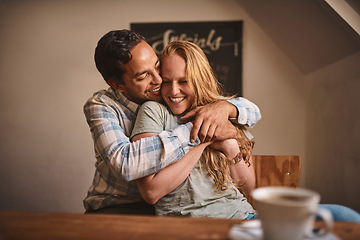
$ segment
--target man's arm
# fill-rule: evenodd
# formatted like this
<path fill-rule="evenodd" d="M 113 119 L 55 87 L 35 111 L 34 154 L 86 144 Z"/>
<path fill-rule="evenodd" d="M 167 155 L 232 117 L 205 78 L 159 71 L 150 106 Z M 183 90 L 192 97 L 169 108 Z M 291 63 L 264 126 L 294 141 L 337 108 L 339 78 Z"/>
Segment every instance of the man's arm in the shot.
<path fill-rule="evenodd" d="M 130 181 L 156 173 L 167 166 L 181 159 L 193 146 L 189 141 L 192 124 L 188 123 L 177 128 L 171 131 L 164 131 L 158 135 L 147 138 L 131 143 L 123 127 L 125 121 L 130 121 L 118 115 L 114 108 L 107 104 L 97 99 L 93 99 L 85 104 L 84 108 L 84 112 L 92 134 L 96 151 L 98 155 L 98 161 L 104 161 L 115 175 L 121 175 L 125 180 Z"/>
<path fill-rule="evenodd" d="M 144 200 L 150 204 L 155 204 L 159 199 L 172 191 L 184 182 L 200 158 L 203 151 L 211 142 L 206 143 L 201 143 L 190 150 L 177 162 L 168 166 L 155 174 L 136 180 L 140 193 Z M 137 118 L 131 135 L 131 142 L 139 141 L 144 138 L 158 134 L 164 130 L 169 129 L 176 125 L 177 118 L 173 116 L 165 106 L 155 102 L 146 102 L 141 107 L 138 112 Z"/>
<path fill-rule="evenodd" d="M 156 203 L 159 199 L 176 189 L 180 184 L 184 182 L 201 156 L 203 151 L 211 142 L 206 143 L 202 143 L 198 145 L 193 148 L 183 157 L 178 161 L 168 166 L 157 173 L 146 177 L 142 178 L 136 180 L 139 190 L 143 199 L 148 203 L 152 205 Z M 136 141 L 144 137 L 152 136 L 157 133 L 141 133 L 136 135 L 132 139 L 132 141 Z"/>
<path fill-rule="evenodd" d="M 227 101 L 231 103 L 237 108 L 238 115 L 234 118 L 237 118 L 237 123 L 244 125 L 248 125 L 251 129 L 261 118 L 261 114 L 260 110 L 257 105 L 246 99 L 241 97 L 237 97 L 239 98 L 234 98 Z"/>
<path fill-rule="evenodd" d="M 204 142 L 214 140 L 221 140 L 233 138 L 234 128 L 231 132 L 228 127 L 232 128 L 228 123 L 228 119 L 235 118 L 239 124 L 247 125 L 252 128 L 260 118 L 261 120 L 261 114 L 259 108 L 255 104 L 244 98 L 239 97 L 227 101 L 221 100 L 204 106 L 198 107 L 186 114 L 181 119 L 186 121 L 193 120 L 194 126 L 190 134 L 191 141 L 194 141 L 198 135 L 201 142 Z"/>

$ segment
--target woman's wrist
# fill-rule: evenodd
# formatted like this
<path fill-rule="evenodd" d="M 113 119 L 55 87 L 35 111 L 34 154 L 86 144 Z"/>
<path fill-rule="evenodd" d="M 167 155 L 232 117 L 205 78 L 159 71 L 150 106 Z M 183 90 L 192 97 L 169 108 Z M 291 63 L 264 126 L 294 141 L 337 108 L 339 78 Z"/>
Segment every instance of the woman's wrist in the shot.
<path fill-rule="evenodd" d="M 232 160 L 233 159 L 239 154 L 240 150 L 237 146 L 235 149 L 235 147 L 233 148 L 228 148 L 223 152 L 228 160 Z"/>
<path fill-rule="evenodd" d="M 239 151 L 234 158 L 229 159 L 230 164 L 236 164 L 242 160 L 243 160 L 243 156 L 241 152 L 242 151 Z"/>

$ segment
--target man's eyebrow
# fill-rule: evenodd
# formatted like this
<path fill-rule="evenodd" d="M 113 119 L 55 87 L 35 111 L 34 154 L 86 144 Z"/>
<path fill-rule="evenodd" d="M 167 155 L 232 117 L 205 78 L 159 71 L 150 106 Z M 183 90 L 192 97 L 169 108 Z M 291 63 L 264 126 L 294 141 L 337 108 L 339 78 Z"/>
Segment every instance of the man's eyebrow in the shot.
<path fill-rule="evenodd" d="M 148 70 L 144 70 L 144 71 L 136 73 L 134 76 L 135 77 L 137 77 L 144 74 L 148 72 Z M 159 60 L 158 58 L 155 64 L 156 67 L 159 63 Z"/>
<path fill-rule="evenodd" d="M 146 73 L 147 73 L 147 70 L 142 71 L 144 72 L 139 72 L 134 75 L 134 77 L 137 77 Z"/>

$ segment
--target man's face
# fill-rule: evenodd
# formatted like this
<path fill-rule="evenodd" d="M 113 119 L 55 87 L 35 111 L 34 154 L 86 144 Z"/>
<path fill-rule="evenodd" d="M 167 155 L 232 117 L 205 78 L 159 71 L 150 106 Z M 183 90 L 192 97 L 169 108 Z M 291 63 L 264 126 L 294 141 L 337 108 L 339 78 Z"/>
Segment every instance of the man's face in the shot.
<path fill-rule="evenodd" d="M 160 89 L 162 80 L 159 74 L 160 63 L 155 53 L 149 44 L 144 41 L 142 41 L 130 51 L 132 55 L 132 59 L 128 63 L 121 66 L 123 68 L 124 72 L 123 78 L 124 84 L 120 84 L 118 83 L 112 84 L 113 87 L 124 94 L 128 99 L 138 104 L 141 104 L 148 100 L 161 101 Z"/>

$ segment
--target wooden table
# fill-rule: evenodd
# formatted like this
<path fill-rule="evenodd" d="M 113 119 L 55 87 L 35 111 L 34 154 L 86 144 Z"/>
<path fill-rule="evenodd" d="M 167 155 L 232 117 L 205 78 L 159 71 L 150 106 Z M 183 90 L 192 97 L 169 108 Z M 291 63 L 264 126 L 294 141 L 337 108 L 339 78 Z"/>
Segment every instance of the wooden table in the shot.
<path fill-rule="evenodd" d="M 229 231 L 232 225 L 237 223 L 241 223 L 243 220 L 233 220 L 194 218 L 166 217 L 144 216 L 122 215 L 114 215 L 70 213 L 30 212 L 0 211 L 0 239 L 5 240 L 22 239 L 26 240 L 39 239 L 43 240 L 57 239 L 66 240 L 77 239 L 95 240 L 127 239 L 153 240 L 168 239 L 173 240 L 184 239 L 188 240 L 195 239 L 211 240 L 212 239 L 229 239 Z M 360 239 L 360 224 L 349 222 L 336 222 L 333 231 L 336 235 L 345 240 L 350 239 Z M 321 222 L 317 222 L 316 225 L 321 225 Z"/>

